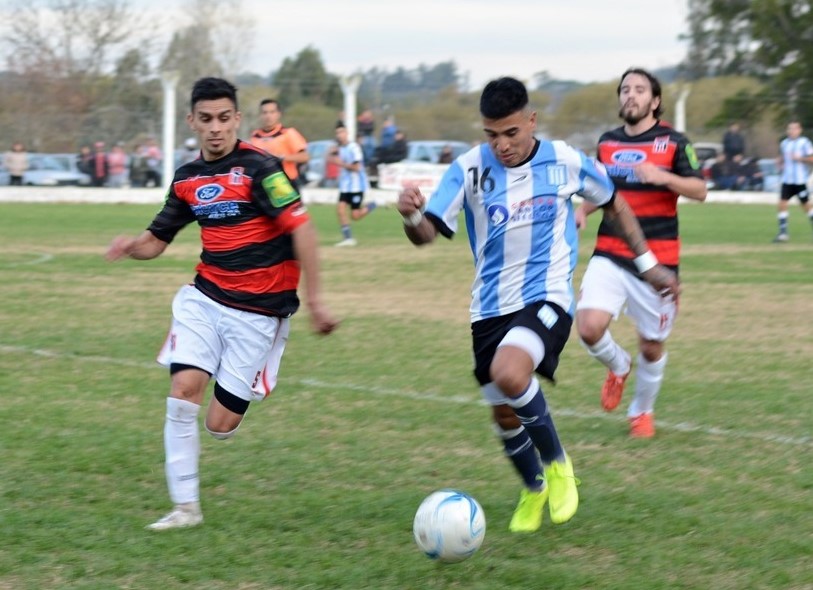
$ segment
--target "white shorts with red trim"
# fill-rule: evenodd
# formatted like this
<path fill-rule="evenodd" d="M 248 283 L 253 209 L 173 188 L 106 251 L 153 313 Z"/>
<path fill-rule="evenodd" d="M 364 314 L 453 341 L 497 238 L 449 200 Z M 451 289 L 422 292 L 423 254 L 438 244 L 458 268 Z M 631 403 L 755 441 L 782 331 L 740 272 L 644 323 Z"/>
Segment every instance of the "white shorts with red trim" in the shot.
<path fill-rule="evenodd" d="M 210 373 L 225 390 L 244 400 L 257 401 L 266 398 L 275 387 L 280 364 L 290 330 L 290 319 L 271 317 L 227 307 L 211 299 L 191 285 L 185 285 L 177 292 L 172 305 L 173 317 L 170 331 L 157 359 L 159 363 L 167 367 L 174 363 L 197 367 Z"/>
<path fill-rule="evenodd" d="M 590 260 L 584 274 L 577 302 L 577 310 L 588 309 L 597 309 L 610 313 L 616 321 L 622 311 L 635 322 L 638 333 L 646 339 L 661 342 L 665 341 L 671 332 L 678 310 L 677 299 L 672 297 L 664 298 L 650 285 L 617 265 L 607 258 L 600 256 L 593 256 Z"/>

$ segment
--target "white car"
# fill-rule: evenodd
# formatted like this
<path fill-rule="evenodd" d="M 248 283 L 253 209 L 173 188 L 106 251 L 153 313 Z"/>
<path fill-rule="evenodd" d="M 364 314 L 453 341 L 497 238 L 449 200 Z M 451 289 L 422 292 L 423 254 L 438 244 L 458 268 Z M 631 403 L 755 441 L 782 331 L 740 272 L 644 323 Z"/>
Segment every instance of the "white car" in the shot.
<path fill-rule="evenodd" d="M 440 154 L 444 146 L 449 145 L 452 150 L 452 160 L 469 150 L 472 146 L 468 143 L 459 141 L 435 140 L 412 140 L 407 142 L 407 161 L 420 162 L 439 163 Z"/>
<path fill-rule="evenodd" d="M 91 184 L 90 176 L 75 169 L 72 165 L 75 161 L 75 155 L 72 160 L 66 159 L 63 154 L 48 154 L 32 153 L 28 155 L 29 169 L 23 174 L 22 183 L 28 186 L 86 186 Z"/>

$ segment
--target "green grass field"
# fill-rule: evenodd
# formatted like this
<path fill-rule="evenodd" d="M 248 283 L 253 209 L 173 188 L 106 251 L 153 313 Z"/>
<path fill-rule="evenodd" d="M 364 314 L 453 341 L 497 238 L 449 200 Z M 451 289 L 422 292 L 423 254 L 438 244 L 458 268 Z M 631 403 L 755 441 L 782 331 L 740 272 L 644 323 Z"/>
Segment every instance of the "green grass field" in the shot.
<path fill-rule="evenodd" d="M 270 400 L 252 406 L 236 438 L 221 442 L 202 435 L 202 501 L 206 522 L 196 529 L 153 534 L 143 528 L 170 507 L 164 478 L 162 432 L 168 376 L 153 360 L 169 326 L 171 300 L 178 287 L 191 279 L 198 254 L 197 230 L 189 227 L 159 260 L 108 264 L 102 256 L 113 235 L 142 231 L 158 207 L 131 205 L 1 204 L 0 221 L 0 590 L 83 589 L 350 589 L 625 589 L 813 589 L 813 397 L 811 390 L 813 294 L 813 236 L 799 209 L 791 210 L 791 243 L 774 246 L 774 207 L 708 204 L 681 206 L 684 292 L 657 414 L 658 436 L 649 442 L 628 440 L 623 406 L 612 415 L 601 412 L 597 395 L 605 373 L 571 337 L 554 385 L 543 385 L 581 482 L 581 507 L 572 522 L 521 537 L 506 530 L 520 483 L 502 454 L 470 371 L 468 309 L 471 257 L 463 236 L 418 250 L 405 240 L 396 211 L 383 209 L 356 225 L 357 249 L 332 248 L 339 236 L 331 206 L 310 207 L 320 231 L 326 299 L 343 323 L 334 335 L 324 338 L 311 334 L 306 311 L 296 316 L 278 387 Z M 486 512 L 488 529 L 482 549 L 465 563 L 442 566 L 421 555 L 411 538 L 412 514 L 428 492 L 451 486 L 474 494 Z M 583 240 L 577 282 L 592 246 L 597 220 L 593 218 Z M 631 348 L 636 335 L 624 318 L 612 330 L 617 339 Z"/>

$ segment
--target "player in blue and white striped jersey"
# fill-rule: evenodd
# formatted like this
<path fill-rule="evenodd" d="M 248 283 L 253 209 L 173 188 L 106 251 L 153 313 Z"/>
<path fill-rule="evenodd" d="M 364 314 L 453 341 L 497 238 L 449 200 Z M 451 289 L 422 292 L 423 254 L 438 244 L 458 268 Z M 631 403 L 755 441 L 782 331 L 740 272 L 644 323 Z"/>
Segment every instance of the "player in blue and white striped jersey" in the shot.
<path fill-rule="evenodd" d="M 458 217 L 462 210 L 475 265 L 471 310 L 475 376 L 488 403 L 492 406 L 494 421 L 506 453 L 525 484 L 509 527 L 514 532 L 531 532 L 541 527 L 544 504 L 548 503 L 552 523 L 570 521 L 578 508 L 578 495 L 572 462 L 563 449 L 535 372 L 551 381 L 571 328 L 574 309 L 573 273 L 577 262 L 578 238 L 571 199 L 575 194 L 604 209 L 604 215 L 639 258 L 644 279 L 666 294 L 677 294 L 680 286 L 674 273 L 659 264 L 647 247 L 639 224 L 623 198 L 617 195 L 602 165 L 562 141 L 540 141 L 535 138 L 536 112 L 530 108 L 525 85 L 512 78 L 501 78 L 488 83 L 481 94 L 480 109 L 487 142 L 465 153 L 452 163 L 428 203 L 417 188 L 407 188 L 400 193 L 397 207 L 404 219 L 405 234 L 416 245 L 430 243 L 440 234 L 450 239 L 458 230 Z"/>
<path fill-rule="evenodd" d="M 813 204 L 810 200 L 807 184 L 810 173 L 810 165 L 813 161 L 813 142 L 808 138 L 802 135 L 802 127 L 799 121 L 793 120 L 787 126 L 787 136 L 780 143 L 780 155 L 779 162 L 782 169 L 782 182 L 777 214 L 779 230 L 774 242 L 789 242 L 788 221 L 789 200 L 796 195 L 812 224 L 813 222 Z"/>
<path fill-rule="evenodd" d="M 360 220 L 376 208 L 376 203 L 363 204 L 364 194 L 369 186 L 362 149 L 358 143 L 351 141 L 347 128 L 341 123 L 336 126 L 335 134 L 339 148 L 337 156 L 330 156 L 330 160 L 340 168 L 338 183 L 339 187 L 339 197 L 337 205 L 337 216 L 341 227 L 342 239 L 336 246 L 343 247 L 356 245 L 356 240 L 352 237 L 351 220 L 355 221 Z"/>

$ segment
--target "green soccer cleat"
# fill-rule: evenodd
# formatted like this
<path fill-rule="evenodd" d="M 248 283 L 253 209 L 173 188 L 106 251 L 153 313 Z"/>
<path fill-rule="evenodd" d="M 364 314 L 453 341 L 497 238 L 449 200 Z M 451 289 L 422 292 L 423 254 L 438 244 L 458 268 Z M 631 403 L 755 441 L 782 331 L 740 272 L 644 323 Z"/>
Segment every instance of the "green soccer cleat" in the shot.
<path fill-rule="evenodd" d="M 561 524 L 570 520 L 576 513 L 579 502 L 577 486 L 581 481 L 575 477 L 572 462 L 566 454 L 563 462 L 555 462 L 544 468 L 545 478 L 549 492 L 549 508 L 551 520 L 554 524 Z"/>
<path fill-rule="evenodd" d="M 509 525 L 509 531 L 517 533 L 534 532 L 540 528 L 543 520 L 543 511 L 545 504 L 548 499 L 548 486 L 539 491 L 533 491 L 523 487 L 520 495 L 520 499 Z"/>

